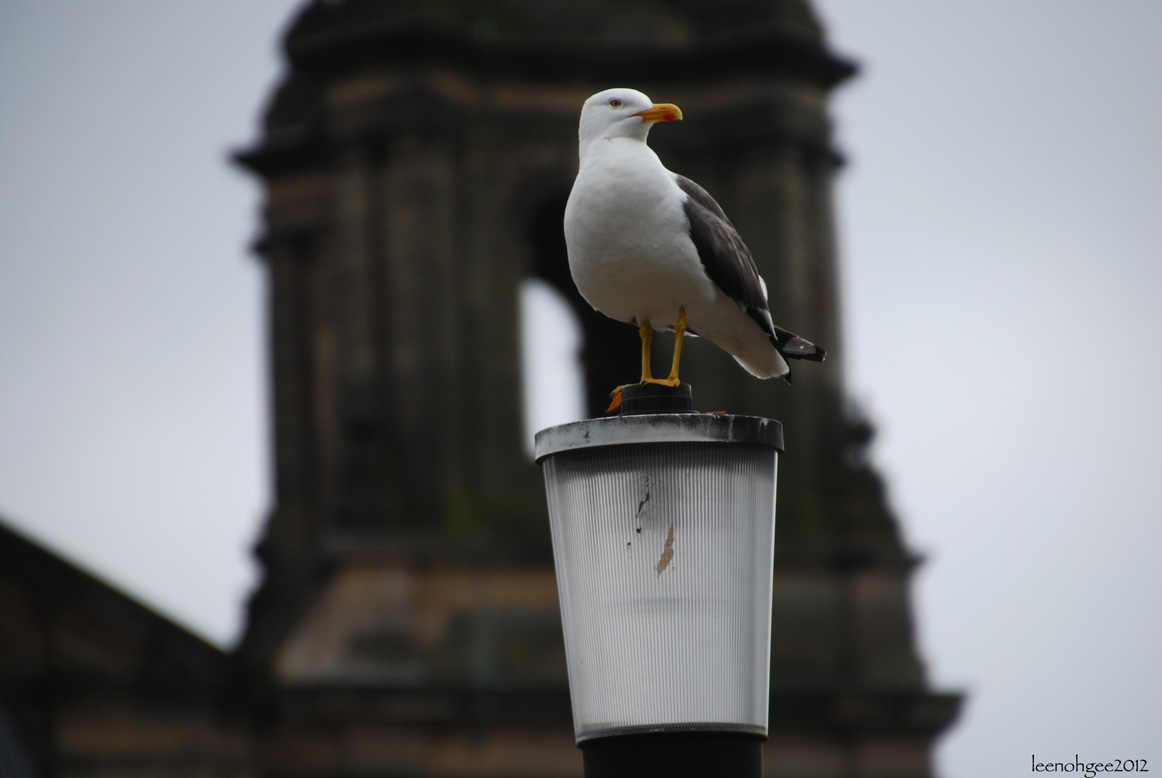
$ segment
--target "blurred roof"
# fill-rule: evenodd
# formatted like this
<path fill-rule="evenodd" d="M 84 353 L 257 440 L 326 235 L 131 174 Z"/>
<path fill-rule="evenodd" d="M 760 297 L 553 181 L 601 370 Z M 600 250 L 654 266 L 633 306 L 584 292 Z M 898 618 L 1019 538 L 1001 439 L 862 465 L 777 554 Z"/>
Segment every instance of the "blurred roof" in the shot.
<path fill-rule="evenodd" d="M 489 2 L 469 0 L 315 0 L 304 7 L 290 27 L 286 40 L 291 48 L 302 39 L 358 26 L 417 25 L 435 26 L 459 32 L 479 41 L 530 39 L 545 41 L 595 41 L 630 43 L 682 43 L 766 27 L 783 27 L 818 40 L 822 39 L 822 27 L 806 0 L 493 0 Z"/>
<path fill-rule="evenodd" d="M 856 64 L 828 50 L 820 22 L 806 0 L 310 0 L 289 23 L 282 42 L 289 69 L 267 111 L 264 124 L 268 132 L 300 128 L 313 117 L 322 84 L 334 75 L 387 67 L 410 69 L 432 65 L 449 67 L 477 77 L 501 77 L 544 82 L 589 81 L 596 84 L 635 83 L 713 82 L 741 74 L 759 76 L 777 71 L 828 89 L 855 74 Z"/>

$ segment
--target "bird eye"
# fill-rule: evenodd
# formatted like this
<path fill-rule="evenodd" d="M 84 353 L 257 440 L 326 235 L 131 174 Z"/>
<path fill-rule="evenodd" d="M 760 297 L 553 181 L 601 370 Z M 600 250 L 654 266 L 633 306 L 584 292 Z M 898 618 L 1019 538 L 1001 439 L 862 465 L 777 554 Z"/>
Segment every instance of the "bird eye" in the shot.
<path fill-rule="evenodd" d="M 609 105 L 614 108 L 618 108 L 622 106 L 622 100 L 614 98 L 609 101 Z"/>

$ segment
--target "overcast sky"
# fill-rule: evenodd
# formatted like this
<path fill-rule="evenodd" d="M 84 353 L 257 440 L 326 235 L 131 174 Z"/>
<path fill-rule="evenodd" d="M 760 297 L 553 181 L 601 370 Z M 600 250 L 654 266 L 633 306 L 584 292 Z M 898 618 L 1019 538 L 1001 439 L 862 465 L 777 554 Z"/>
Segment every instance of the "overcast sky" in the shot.
<path fill-rule="evenodd" d="M 837 184 L 849 389 L 879 428 L 874 454 L 911 547 L 927 557 L 914 586 L 921 645 L 935 686 L 969 692 L 964 717 L 938 750 L 943 775 L 955 778 L 1026 773 L 1031 761 L 1145 759 L 1162 771 L 1162 479 L 1159 344 L 1162 316 L 1162 5 L 1154 0 L 816 0 L 835 48 L 862 61 L 862 75 L 834 96 L 840 143 L 850 159 Z M 247 554 L 270 504 L 260 268 L 245 249 L 256 230 L 256 186 L 226 163 L 227 152 L 254 138 L 257 116 L 277 73 L 276 38 L 294 1 L 161 3 L 126 0 L 11 0 L 0 5 L 0 517 L 205 636 L 229 645 L 255 572 Z"/>

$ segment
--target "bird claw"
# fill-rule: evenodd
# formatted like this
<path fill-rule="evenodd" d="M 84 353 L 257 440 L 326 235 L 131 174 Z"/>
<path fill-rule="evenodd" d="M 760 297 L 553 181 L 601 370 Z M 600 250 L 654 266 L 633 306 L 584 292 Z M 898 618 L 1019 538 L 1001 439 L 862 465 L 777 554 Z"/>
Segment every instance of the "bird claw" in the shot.
<path fill-rule="evenodd" d="M 610 393 L 611 402 L 606 410 L 606 414 L 611 414 L 615 412 L 620 408 L 622 401 L 622 391 L 625 386 L 619 386 Z"/>
<path fill-rule="evenodd" d="M 642 380 L 639 385 L 653 384 L 672 388 L 678 386 L 680 382 L 677 376 L 671 376 L 665 379 L 659 379 L 651 378 Z"/>
<path fill-rule="evenodd" d="M 623 398 L 623 389 L 632 386 L 643 386 L 650 384 L 664 386 L 672 388 L 678 386 L 680 382 L 676 376 L 671 376 L 665 379 L 647 378 L 635 384 L 629 384 L 620 386 L 614 389 L 610 394 L 611 402 L 606 410 L 606 414 L 611 414 L 619 410 L 621 406 Z"/>

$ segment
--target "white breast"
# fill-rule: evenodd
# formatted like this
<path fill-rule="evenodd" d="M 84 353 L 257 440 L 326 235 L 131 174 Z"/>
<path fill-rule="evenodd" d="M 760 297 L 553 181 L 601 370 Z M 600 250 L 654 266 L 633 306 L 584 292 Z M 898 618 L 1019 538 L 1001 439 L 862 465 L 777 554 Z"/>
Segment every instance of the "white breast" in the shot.
<path fill-rule="evenodd" d="M 657 328 L 668 327 L 677 318 L 678 308 L 712 300 L 715 290 L 705 273 L 689 235 L 683 205 L 685 196 L 656 156 L 644 143 L 630 139 L 599 139 L 585 156 L 566 207 L 564 227 L 571 274 L 581 294 L 595 309 L 612 318 L 637 323 L 648 320 Z"/>

